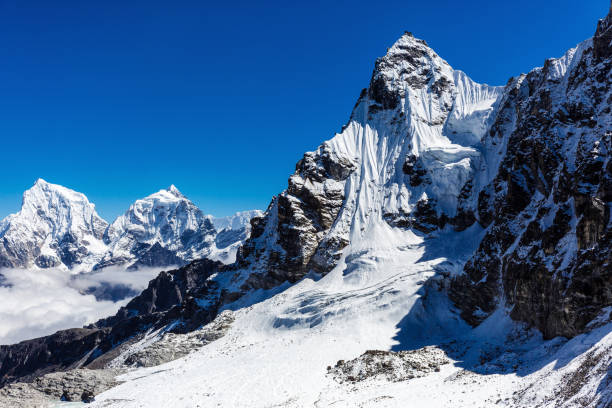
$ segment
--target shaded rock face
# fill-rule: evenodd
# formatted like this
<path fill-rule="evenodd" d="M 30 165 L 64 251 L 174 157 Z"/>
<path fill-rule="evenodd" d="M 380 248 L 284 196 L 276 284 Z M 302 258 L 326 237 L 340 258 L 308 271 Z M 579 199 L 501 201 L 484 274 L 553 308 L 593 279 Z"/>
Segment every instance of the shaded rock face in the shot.
<path fill-rule="evenodd" d="M 254 218 L 251 222 L 251 237 L 238 252 L 237 263 L 240 267 L 252 267 L 261 273 L 251 274 L 244 286 L 248 288 L 270 288 L 286 281 L 295 282 L 303 277 L 310 270 L 324 273 L 332 269 L 340 255 L 342 249 L 348 242 L 342 239 L 323 239 L 336 219 L 344 201 L 344 182 L 355 167 L 349 160 L 336 156 L 328 144 L 324 144 L 315 152 L 306 153 L 296 166 L 296 173 L 290 177 L 287 190 L 274 198 L 263 218 Z"/>
<path fill-rule="evenodd" d="M 49 372 L 68 369 L 76 362 L 85 357 L 99 346 L 111 329 L 87 329 L 83 328 L 60 331 L 50 336 L 26 341 L 10 346 L 0 346 L 0 385 L 19 379 L 24 380 L 32 379 L 36 375 L 44 374 Z"/>
<path fill-rule="evenodd" d="M 539 328 L 547 338 L 558 336 L 572 337 L 581 332 L 602 308 L 612 304 L 612 274 L 610 213 L 611 203 L 612 163 L 610 156 L 612 137 L 611 91 L 612 54 L 607 26 L 611 16 L 600 22 L 595 38 L 585 42 L 558 60 L 548 60 L 543 67 L 511 81 L 507 86 L 505 98 L 487 138 L 487 143 L 508 144 L 496 178 L 480 192 L 478 203 L 479 222 L 489 228 L 478 250 L 465 267 L 465 275 L 459 277 L 452 285 L 451 296 L 462 312 L 462 317 L 473 325 L 485 319 L 503 300 L 512 309 L 511 316 Z"/>

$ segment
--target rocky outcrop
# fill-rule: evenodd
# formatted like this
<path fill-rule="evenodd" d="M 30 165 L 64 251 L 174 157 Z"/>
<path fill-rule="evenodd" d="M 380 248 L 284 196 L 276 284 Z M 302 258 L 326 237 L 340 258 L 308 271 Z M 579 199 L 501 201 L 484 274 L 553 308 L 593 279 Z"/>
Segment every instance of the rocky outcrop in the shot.
<path fill-rule="evenodd" d="M 36 407 L 47 406 L 57 401 L 90 403 L 94 401 L 96 395 L 119 384 L 115 377 L 120 374 L 120 370 L 96 370 L 78 369 L 64 372 L 51 373 L 37 378 L 30 383 L 14 383 L 0 389 L 0 406 L 7 408 L 19 408 L 27 406 Z"/>
<path fill-rule="evenodd" d="M 139 348 L 133 352 L 127 351 L 122 357 L 124 358 L 121 364 L 130 367 L 150 367 L 159 365 L 182 357 L 212 342 L 221 338 L 226 334 L 234 320 L 233 312 L 227 310 L 222 312 L 210 323 L 199 329 L 189 333 L 180 333 L 164 332 L 160 339 L 151 343 L 143 348 Z M 116 364 L 119 362 L 112 362 Z"/>
<path fill-rule="evenodd" d="M 338 383 L 353 383 L 365 381 L 369 379 L 376 379 L 396 382 L 409 380 L 425 376 L 432 372 L 439 372 L 442 365 L 450 363 L 444 351 L 436 347 L 431 346 L 415 350 L 395 352 L 391 351 L 369 350 L 353 360 L 347 361 L 340 360 L 332 367 L 328 367 L 328 372 Z"/>
<path fill-rule="evenodd" d="M 332 269 L 339 257 L 342 249 L 348 242 L 343 239 L 325 239 L 326 234 L 335 222 L 345 198 L 344 184 L 348 176 L 354 169 L 354 165 L 351 161 L 337 155 L 328 144 L 324 143 L 316 152 L 306 153 L 296 166 L 296 173 L 290 177 L 287 190 L 274 198 L 264 216 L 252 220 L 251 237 L 240 249 L 237 256 L 237 266 L 248 267 L 254 270 L 245 283 L 244 288 L 270 288 L 286 281 L 295 282 L 312 270 L 323 273 Z"/>

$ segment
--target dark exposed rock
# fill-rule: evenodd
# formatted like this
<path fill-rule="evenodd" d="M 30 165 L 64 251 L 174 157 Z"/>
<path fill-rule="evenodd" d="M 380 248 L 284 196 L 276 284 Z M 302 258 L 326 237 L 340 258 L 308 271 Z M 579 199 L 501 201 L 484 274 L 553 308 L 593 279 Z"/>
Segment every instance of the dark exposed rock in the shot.
<path fill-rule="evenodd" d="M 350 361 L 339 360 L 333 367 L 328 367 L 328 372 L 338 383 L 352 383 L 364 381 L 373 378 L 396 382 L 408 380 L 425 376 L 430 373 L 440 371 L 441 366 L 450 362 L 444 351 L 435 347 L 425 347 L 417 350 L 395 352 L 391 351 L 369 350 L 360 356 Z"/>
<path fill-rule="evenodd" d="M 596 33 L 593 40 L 594 44 L 594 54 L 597 59 L 601 60 L 612 57 L 612 12 L 607 17 L 599 21 Z"/>
<path fill-rule="evenodd" d="M 325 273 L 333 268 L 339 258 L 341 249 L 349 242 L 340 236 L 329 237 L 323 241 L 324 234 L 332 227 L 342 207 L 344 199 L 343 183 L 354 169 L 354 165 L 350 161 L 335 154 L 326 142 L 315 152 L 306 153 L 296 166 L 296 172 L 289 180 L 287 191 L 274 198 L 267 211 L 265 218 L 253 219 L 251 236 L 237 253 L 237 264 L 241 266 L 256 265 L 259 272 L 251 274 L 244 288 L 271 288 L 286 281 L 295 282 L 311 270 Z M 278 246 L 270 249 L 268 240 L 271 235 Z"/>
<path fill-rule="evenodd" d="M 162 327 L 172 322 L 176 323 L 171 332 L 188 332 L 213 320 L 217 314 L 222 295 L 214 282 L 208 279 L 215 273 L 223 271 L 224 267 L 221 263 L 201 259 L 175 271 L 160 273 L 141 294 L 120 309 L 116 315 L 99 321 L 85 328 L 60 331 L 52 335 L 19 343 L 14 345 L 0 346 L 0 385 L 18 380 L 27 381 L 46 373 L 74 368 L 97 366 L 96 360 L 130 338 L 154 327 Z"/>
<path fill-rule="evenodd" d="M 139 244 L 136 250 L 138 261 L 132 265 L 127 269 L 134 270 L 143 267 L 157 267 L 178 266 L 184 264 L 183 260 L 177 256 L 175 252 L 166 248 L 162 247 L 160 243 L 156 242 L 154 245 L 143 244 Z"/>
<path fill-rule="evenodd" d="M 403 165 L 402 169 L 405 174 L 409 176 L 409 184 L 414 187 L 418 186 L 426 182 L 427 171 L 424 167 L 421 161 L 417 156 L 413 155 L 408 155 Z"/>
<path fill-rule="evenodd" d="M 546 338 L 561 336 L 572 337 L 581 332 L 603 307 L 612 305 L 612 286 L 610 212 L 611 201 L 609 191 L 611 138 L 605 104 L 610 100 L 610 72 L 612 65 L 607 28 L 610 17 L 600 23 L 591 48 L 586 46 L 567 75 L 567 84 L 553 76 L 553 62 L 548 61 L 542 69 L 513 80 L 507 85 L 506 98 L 487 137 L 498 138 L 510 129 L 507 149 L 495 180 L 479 192 L 478 209 L 479 222 L 488 229 L 477 251 L 463 269 L 465 273 L 452 282 L 450 294 L 465 320 L 474 325 L 478 324 L 497 308 L 502 297 L 512 309 L 512 318 L 526 322 L 542 331 Z M 567 151 L 566 140 L 575 140 L 576 144 Z M 567 157 L 574 151 L 575 159 Z"/>

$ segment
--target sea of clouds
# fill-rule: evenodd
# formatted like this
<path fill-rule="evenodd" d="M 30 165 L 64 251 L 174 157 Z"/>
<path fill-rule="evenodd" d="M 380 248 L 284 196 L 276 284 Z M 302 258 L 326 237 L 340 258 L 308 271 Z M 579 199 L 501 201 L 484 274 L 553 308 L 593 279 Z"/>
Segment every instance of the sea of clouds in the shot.
<path fill-rule="evenodd" d="M 128 271 L 120 269 L 107 269 L 93 273 L 75 275 L 66 271 L 50 269 L 43 270 L 1 269 L 0 274 L 0 344 L 9 344 L 54 333 L 58 330 L 82 326 L 96 321 L 101 318 L 113 315 L 122 306 L 128 303 L 131 298 L 145 288 L 150 280 L 158 274 L 161 269 L 150 269 L 134 271 Z"/>

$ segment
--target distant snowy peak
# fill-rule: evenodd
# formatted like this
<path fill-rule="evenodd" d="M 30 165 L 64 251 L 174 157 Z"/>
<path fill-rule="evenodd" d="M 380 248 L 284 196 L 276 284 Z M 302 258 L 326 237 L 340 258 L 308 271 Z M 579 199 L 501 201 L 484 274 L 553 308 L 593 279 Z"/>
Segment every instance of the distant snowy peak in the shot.
<path fill-rule="evenodd" d="M 250 220 L 255 217 L 261 217 L 263 214 L 263 212 L 259 210 L 250 210 L 248 211 L 244 211 L 238 212 L 231 216 L 223 217 L 212 217 L 212 222 L 216 229 L 219 231 L 226 229 L 239 230 L 243 228 L 250 229 Z"/>
<path fill-rule="evenodd" d="M 102 240 L 108 223 L 96 213 L 94 204 L 90 203 L 85 195 L 59 185 L 48 183 L 42 179 L 38 179 L 32 188 L 24 193 L 21 211 L 4 219 L 0 225 L 0 237 L 2 241 L 0 248 L 0 266 L 11 267 L 59 267 L 88 269 L 101 258 L 106 248 Z"/>
<path fill-rule="evenodd" d="M 39 179 L 23 196 L 22 209 L 16 214 L 10 215 L 0 222 L 0 267 L 39 268 L 62 268 L 77 271 L 89 271 L 110 266 L 135 268 L 144 267 L 163 267 L 181 265 L 197 259 L 208 257 L 228 263 L 233 262 L 237 248 L 250 233 L 249 219 L 262 213 L 258 211 L 247 211 L 228 217 L 217 219 L 205 214 L 173 185 L 134 202 L 127 211 L 110 225 L 96 213 L 94 204 L 90 203 L 85 195 L 61 186 Z M 223 228 L 213 226 L 213 221 Z M 216 229 L 224 230 L 220 235 Z"/>
<path fill-rule="evenodd" d="M 209 218 L 173 185 L 168 188 L 136 201 L 125 214 L 117 218 L 109 227 L 104 237 L 110 249 L 98 268 L 116 264 L 128 264 L 133 267 L 142 266 L 162 266 L 181 265 L 192 260 L 204 257 L 210 252 L 216 231 Z"/>

